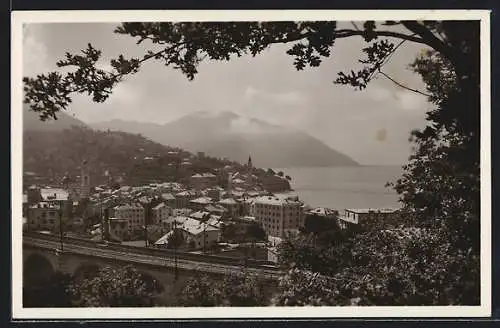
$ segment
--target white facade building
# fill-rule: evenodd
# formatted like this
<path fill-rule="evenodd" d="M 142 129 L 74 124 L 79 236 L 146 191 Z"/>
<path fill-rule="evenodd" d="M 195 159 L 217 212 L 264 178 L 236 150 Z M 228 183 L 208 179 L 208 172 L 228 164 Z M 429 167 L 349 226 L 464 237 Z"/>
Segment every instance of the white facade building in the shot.
<path fill-rule="evenodd" d="M 303 214 L 302 207 L 303 203 L 296 198 L 282 198 L 274 196 L 262 196 L 256 198 L 251 208 L 251 215 L 255 217 L 257 222 L 261 224 L 266 233 L 270 236 L 283 237 L 291 233 L 296 233 L 301 226 L 303 226 Z"/>
<path fill-rule="evenodd" d="M 115 218 L 118 219 L 126 220 L 128 223 L 127 227 L 130 234 L 135 231 L 142 229 L 145 224 L 145 211 L 144 207 L 139 204 L 132 203 L 134 204 L 127 204 L 116 206 L 114 209 Z"/>
<path fill-rule="evenodd" d="M 158 224 L 162 222 L 162 220 L 167 218 L 173 215 L 173 209 L 165 204 L 166 203 L 161 203 L 159 204 L 153 208 L 152 214 L 152 218 L 153 224 Z"/>

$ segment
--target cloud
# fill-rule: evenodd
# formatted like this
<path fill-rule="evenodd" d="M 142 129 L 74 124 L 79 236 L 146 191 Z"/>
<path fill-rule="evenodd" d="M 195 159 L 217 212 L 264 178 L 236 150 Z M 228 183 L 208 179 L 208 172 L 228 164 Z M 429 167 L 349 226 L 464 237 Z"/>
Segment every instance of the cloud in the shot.
<path fill-rule="evenodd" d="M 250 86 L 246 88 L 244 95 L 244 99 L 248 101 L 252 101 L 256 99 L 261 100 L 268 101 L 274 103 L 287 105 L 300 106 L 304 105 L 309 101 L 306 95 L 298 91 L 280 92 L 270 92 Z"/>
<path fill-rule="evenodd" d="M 366 91 L 367 96 L 373 100 L 377 102 L 384 102 L 391 103 L 391 107 L 402 110 L 407 111 L 411 111 L 416 110 L 418 111 L 427 110 L 429 106 L 429 102 L 428 102 L 426 97 L 422 95 L 409 90 L 406 90 L 401 88 L 395 89 L 395 87 L 386 87 L 379 85 L 375 84 L 368 87 Z"/>
<path fill-rule="evenodd" d="M 23 59 L 23 76 L 33 76 L 37 74 L 44 73 L 49 69 L 48 61 L 49 57 L 48 54 L 48 50 L 46 46 L 40 39 L 39 30 L 33 25 L 23 25 L 23 49 L 22 53 Z"/>
<path fill-rule="evenodd" d="M 265 130 L 260 124 L 256 122 L 252 119 L 244 116 L 240 116 L 237 118 L 232 120 L 230 124 L 230 132 L 237 133 L 261 133 L 265 132 Z"/>

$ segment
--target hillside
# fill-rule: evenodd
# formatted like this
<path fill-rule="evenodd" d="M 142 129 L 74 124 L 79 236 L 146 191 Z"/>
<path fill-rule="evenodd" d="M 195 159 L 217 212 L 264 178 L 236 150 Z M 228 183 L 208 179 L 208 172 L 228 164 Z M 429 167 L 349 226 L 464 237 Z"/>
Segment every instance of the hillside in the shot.
<path fill-rule="evenodd" d="M 151 141 L 141 136 L 123 132 L 107 132 L 93 130 L 89 128 L 75 126 L 61 131 L 53 130 L 25 130 L 23 144 L 24 171 L 37 176 L 44 177 L 44 183 L 58 183 L 65 174 L 75 179 L 80 173 L 80 166 L 84 159 L 88 162 L 93 184 L 108 183 L 110 178 L 117 180 L 123 179 L 123 183 L 135 185 L 154 182 L 167 181 L 174 181 L 185 182 L 193 173 L 214 172 L 225 165 L 233 163 L 209 157 L 199 158 L 181 149 L 168 147 Z M 190 167 L 182 167 L 178 164 L 185 160 L 190 160 Z M 29 180 L 24 183 L 30 184 Z"/>
<path fill-rule="evenodd" d="M 86 125 L 85 123 L 73 117 L 69 114 L 65 113 L 57 113 L 58 120 L 53 120 L 41 121 L 38 114 L 30 110 L 28 105 L 23 105 L 23 130 L 36 131 L 60 131 L 71 128 L 72 126 L 85 127 Z"/>
<path fill-rule="evenodd" d="M 259 167 L 339 166 L 354 166 L 359 164 L 346 155 L 332 149 L 319 140 L 303 132 L 267 123 L 256 119 L 243 117 L 231 112 L 225 112 L 214 114 L 203 112 L 196 112 L 179 119 L 163 125 L 151 123 L 144 123 L 115 120 L 93 124 L 94 129 L 121 131 L 141 134 L 156 142 L 166 145 L 175 145 L 193 152 L 202 151 L 212 156 L 219 157 L 225 157 L 238 162 L 245 162 L 250 153 L 255 165 Z"/>

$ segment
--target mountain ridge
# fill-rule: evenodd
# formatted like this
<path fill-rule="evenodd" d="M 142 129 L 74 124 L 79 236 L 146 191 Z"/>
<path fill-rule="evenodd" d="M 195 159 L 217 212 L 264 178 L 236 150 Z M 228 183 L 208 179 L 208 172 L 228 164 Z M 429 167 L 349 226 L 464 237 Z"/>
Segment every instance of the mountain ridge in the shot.
<path fill-rule="evenodd" d="M 181 147 L 192 152 L 204 152 L 211 156 L 223 157 L 240 162 L 245 162 L 250 154 L 255 165 L 263 167 L 308 166 L 359 166 L 357 162 L 348 156 L 331 148 L 323 142 L 301 131 L 278 125 L 271 124 L 254 118 L 242 116 L 232 112 L 224 112 L 212 113 L 204 111 L 196 111 L 164 124 L 150 123 L 144 123 L 117 119 L 88 124 L 93 128 L 100 130 L 108 130 L 140 134 L 154 141 L 164 145 Z"/>

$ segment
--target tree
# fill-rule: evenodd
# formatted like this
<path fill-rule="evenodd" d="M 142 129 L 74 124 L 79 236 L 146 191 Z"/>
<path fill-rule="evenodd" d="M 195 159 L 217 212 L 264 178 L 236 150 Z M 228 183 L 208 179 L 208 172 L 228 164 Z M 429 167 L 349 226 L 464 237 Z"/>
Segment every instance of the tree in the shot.
<path fill-rule="evenodd" d="M 256 241 L 260 240 L 262 241 L 266 240 L 266 234 L 264 230 L 259 224 L 255 223 L 251 223 L 246 226 L 245 231 L 245 239 L 251 241 Z"/>
<path fill-rule="evenodd" d="M 98 275 L 94 277 L 85 279 L 82 282 L 71 285 L 71 290 L 74 299 L 73 301 L 75 306 L 93 307 L 131 307 L 152 306 L 156 295 L 160 290 L 157 284 L 151 282 L 143 275 L 130 265 L 118 268 L 106 267 L 100 269 Z"/>
<path fill-rule="evenodd" d="M 167 238 L 167 248 L 171 249 L 180 247 L 184 242 L 184 237 L 181 230 L 177 229 L 173 229 L 171 233 Z"/>
<path fill-rule="evenodd" d="M 352 243 L 350 238 L 340 238 L 337 236 L 327 240 L 321 239 L 317 236 L 313 234 L 304 235 L 300 234 L 297 236 L 284 239 L 278 246 L 278 263 L 283 267 L 287 269 L 294 268 L 308 270 L 325 274 L 332 274 L 350 263 L 350 255 Z"/>
<path fill-rule="evenodd" d="M 267 168 L 269 169 L 265 172 L 269 175 L 275 175 L 276 174 L 275 171 L 270 168 Z"/>
<path fill-rule="evenodd" d="M 189 279 L 186 285 L 182 290 L 180 296 L 180 304 L 184 306 L 220 306 L 222 303 L 222 291 L 220 288 L 221 286 L 217 284 L 214 284 L 213 280 L 207 275 L 201 275 L 194 278 Z"/>
<path fill-rule="evenodd" d="M 243 273 L 242 275 L 228 275 L 218 280 L 207 275 L 206 274 L 190 279 L 182 291 L 180 297 L 181 305 L 188 306 L 262 306 L 267 305 L 269 296 L 266 292 L 264 281 L 258 277 L 248 275 Z"/>
<path fill-rule="evenodd" d="M 457 251 L 449 241 L 445 233 L 434 229 L 406 228 L 377 231 L 357 235 L 352 246 L 352 253 L 347 264 L 333 274 L 321 272 L 312 268 L 297 267 L 291 268 L 287 274 L 281 278 L 278 290 L 273 301 L 275 305 L 296 306 L 312 305 L 323 306 L 356 305 L 392 305 L 479 305 L 479 257 L 472 252 Z"/>

